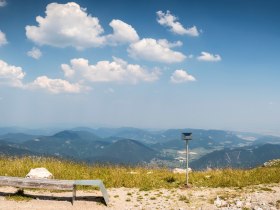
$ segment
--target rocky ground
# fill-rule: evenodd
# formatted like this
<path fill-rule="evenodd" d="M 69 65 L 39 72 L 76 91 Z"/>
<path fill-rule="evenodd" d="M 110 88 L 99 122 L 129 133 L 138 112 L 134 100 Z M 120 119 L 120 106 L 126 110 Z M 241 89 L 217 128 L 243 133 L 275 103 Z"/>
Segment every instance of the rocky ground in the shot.
<path fill-rule="evenodd" d="M 279 184 L 252 186 L 244 188 L 203 188 L 177 189 L 163 189 L 148 191 L 141 191 L 137 189 L 119 188 L 107 189 L 110 196 L 110 204 L 107 208 L 103 202 L 100 192 L 95 190 L 87 191 L 77 191 L 77 199 L 72 206 L 71 201 L 72 192 L 62 192 L 30 190 L 24 190 L 24 196 L 13 196 L 17 189 L 10 187 L 0 187 L 0 210 L 30 210 L 34 209 L 39 210 L 49 210 L 94 209 L 115 209 L 119 210 L 124 209 L 201 209 L 209 210 L 214 209 L 236 209 L 273 210 L 280 209 L 280 182 Z"/>

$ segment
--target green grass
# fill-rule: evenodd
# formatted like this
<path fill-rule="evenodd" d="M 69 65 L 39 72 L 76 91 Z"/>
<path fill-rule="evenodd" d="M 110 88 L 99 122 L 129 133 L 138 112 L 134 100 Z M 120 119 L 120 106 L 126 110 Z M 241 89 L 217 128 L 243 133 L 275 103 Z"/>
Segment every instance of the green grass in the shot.
<path fill-rule="evenodd" d="M 19 189 L 16 193 L 12 194 L 10 194 L 6 196 L 5 197 L 6 200 L 11 200 L 19 202 L 20 201 L 28 201 L 32 200 L 32 197 L 29 196 L 24 194 L 24 191 L 21 189 Z"/>
<path fill-rule="evenodd" d="M 186 196 L 182 195 L 179 196 L 179 201 L 184 201 L 186 203 L 190 203 L 190 201 Z"/>
<path fill-rule="evenodd" d="M 170 170 L 163 168 L 155 168 L 155 169 L 139 167 L 134 167 L 99 165 L 90 165 L 68 161 L 51 158 L 26 157 L 18 158 L 0 157 L 0 176 L 13 176 L 24 177 L 29 172 L 31 168 L 44 167 L 46 168 L 54 175 L 55 179 L 99 179 L 103 180 L 107 188 L 116 187 L 138 188 L 142 191 L 147 191 L 153 189 L 165 188 L 169 189 L 184 186 L 185 180 L 185 174 L 173 174 Z M 280 182 L 280 167 L 279 165 L 271 167 L 262 167 L 248 170 L 234 169 L 225 169 L 208 171 L 194 172 L 190 173 L 189 181 L 193 186 L 202 187 L 243 187 L 252 185 L 278 183 Z M 138 174 L 130 174 L 129 171 L 134 171 Z M 152 171 L 154 173 L 147 174 L 148 171 Z"/>

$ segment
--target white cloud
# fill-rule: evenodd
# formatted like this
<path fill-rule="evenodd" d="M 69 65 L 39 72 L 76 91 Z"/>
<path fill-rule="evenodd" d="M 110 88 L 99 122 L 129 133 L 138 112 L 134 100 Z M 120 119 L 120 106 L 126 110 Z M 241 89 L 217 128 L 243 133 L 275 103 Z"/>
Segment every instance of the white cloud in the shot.
<path fill-rule="evenodd" d="M 221 56 L 217 54 L 216 55 L 208 53 L 209 52 L 201 52 L 201 55 L 196 58 L 200 61 L 204 61 L 213 62 L 221 61 Z"/>
<path fill-rule="evenodd" d="M 182 24 L 179 21 L 178 23 L 178 18 L 174 16 L 167 10 L 167 12 L 165 13 L 161 11 L 158 11 L 157 14 L 157 22 L 161 25 L 169 27 L 172 32 L 176 34 L 183 35 L 195 36 L 199 36 L 199 33 L 196 27 L 197 26 L 194 26 L 190 28 L 184 28 Z"/>
<path fill-rule="evenodd" d="M 65 80 L 59 79 L 51 79 L 46 76 L 41 76 L 37 78 L 32 82 L 27 84 L 25 84 L 21 81 L 23 80 L 25 76 L 25 72 L 23 71 L 21 67 L 12 66 L 1 60 L 0 61 L 0 85 L 10 86 L 28 90 L 33 89 L 43 89 L 49 92 L 54 94 L 63 93 L 79 93 L 84 90 L 88 90 L 91 88 L 81 85 L 83 84 L 77 83 L 73 83 L 73 84 Z"/>
<path fill-rule="evenodd" d="M 6 36 L 0 29 L 0 46 L 2 46 L 8 43 L 6 37 Z"/>
<path fill-rule="evenodd" d="M 131 43 L 139 40 L 139 37 L 135 29 L 130 25 L 120 20 L 115 20 L 115 19 L 110 22 L 110 25 L 113 29 L 113 34 L 107 35 L 107 40 L 109 44 L 127 43 Z"/>
<path fill-rule="evenodd" d="M 83 87 L 79 84 L 78 83 L 72 84 L 69 82 L 65 80 L 59 79 L 51 79 L 46 76 L 41 76 L 37 78 L 31 83 L 26 86 L 29 89 L 43 89 L 49 92 L 54 94 L 65 93 L 79 93 L 82 91 Z"/>
<path fill-rule="evenodd" d="M 158 69 L 152 70 L 154 71 L 149 72 L 141 66 L 133 64 L 129 64 L 125 61 L 119 58 L 114 57 L 112 62 L 108 61 L 100 61 L 95 65 L 89 65 L 89 61 L 85 59 L 81 58 L 77 59 L 73 59 L 70 61 L 71 65 L 63 64 L 62 63 L 61 67 L 64 72 L 66 77 L 69 77 L 74 79 L 91 81 L 92 82 L 126 82 L 135 84 L 142 81 L 145 82 L 151 82 L 159 79 L 160 72 Z"/>
<path fill-rule="evenodd" d="M 0 7 L 3 7 L 7 5 L 7 4 L 6 0 L 0 0 Z"/>
<path fill-rule="evenodd" d="M 173 43 L 167 41 L 169 40 L 163 39 L 159 39 L 158 42 L 160 45 L 166 48 L 168 48 L 179 47 L 183 45 L 184 44 L 180 41 L 173 42 Z"/>
<path fill-rule="evenodd" d="M 25 71 L 24 73 L 21 67 L 19 67 L 13 66 L 8 64 L 2 60 L 0 60 L 0 84 L 9 86 L 18 87 L 23 87 L 22 80 L 24 78 L 25 74 Z"/>
<path fill-rule="evenodd" d="M 77 49 L 81 49 L 91 47 L 97 47 L 103 45 L 105 41 L 104 37 L 100 36 L 104 31 L 102 27 L 99 23 L 98 18 L 92 16 L 86 13 L 86 9 L 80 7 L 77 3 L 71 2 L 66 4 L 50 3 L 47 7 L 45 12 L 47 17 L 36 16 L 36 20 L 40 26 L 26 26 L 26 36 L 31 40 L 36 43 L 40 45 L 49 45 L 57 47 L 66 47 L 71 46 Z"/>
<path fill-rule="evenodd" d="M 181 70 L 176 70 L 176 72 L 175 70 L 170 78 L 170 81 L 173 83 L 179 84 L 177 83 L 182 83 L 190 81 L 196 81 L 196 79 L 191 75 L 186 72 L 187 71 Z"/>
<path fill-rule="evenodd" d="M 104 31 L 97 17 L 92 17 L 85 8 L 81 8 L 78 3 L 71 2 L 66 4 L 50 3 L 46 8 L 46 17 L 37 16 L 36 19 L 38 26 L 25 26 L 27 38 L 39 45 L 48 45 L 62 48 L 71 46 L 79 50 L 84 48 L 99 47 L 106 45 L 115 45 L 125 43 L 130 43 L 139 40 L 139 37 L 135 29 L 130 25 L 120 20 L 113 19 L 110 23 L 110 25 L 113 29 L 113 33 L 108 35 L 103 35 Z"/>
<path fill-rule="evenodd" d="M 27 55 L 35 59 L 39 59 L 42 55 L 42 52 L 40 51 L 41 50 L 35 47 L 34 47 L 29 51 L 28 50 Z"/>
<path fill-rule="evenodd" d="M 128 49 L 128 52 L 130 56 L 137 59 L 137 58 L 152 61 L 154 61 L 166 63 L 173 63 L 182 62 L 186 57 L 183 53 L 171 50 L 170 47 L 178 46 L 181 45 L 180 42 L 172 43 L 170 43 L 166 40 L 157 40 L 150 38 L 144 38 L 137 42 L 131 44 Z"/>

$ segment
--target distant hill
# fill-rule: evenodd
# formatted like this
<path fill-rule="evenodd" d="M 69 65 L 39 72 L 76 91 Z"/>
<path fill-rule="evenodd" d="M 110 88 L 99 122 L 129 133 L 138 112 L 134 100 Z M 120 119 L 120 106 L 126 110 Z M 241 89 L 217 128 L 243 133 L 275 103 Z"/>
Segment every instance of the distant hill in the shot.
<path fill-rule="evenodd" d="M 104 147 L 110 143 L 104 141 L 100 138 L 95 135 L 85 131 L 63 131 L 51 136 L 46 136 L 27 141 L 22 143 L 23 147 L 31 151 L 35 151 L 41 153 L 46 154 L 63 157 L 71 157 L 74 159 L 82 160 L 84 158 L 89 156 L 93 154 L 99 154 L 100 150 Z"/>
<path fill-rule="evenodd" d="M 155 147 L 167 148 L 180 149 L 184 149 L 185 147 L 185 143 L 181 138 L 181 133 L 186 131 L 187 130 L 188 132 L 192 132 L 192 139 L 189 145 L 191 149 L 200 147 L 208 149 L 210 148 L 214 148 L 219 149 L 227 147 L 228 148 L 233 147 L 237 147 L 249 145 L 251 142 L 245 140 L 240 138 L 232 132 L 219 130 L 212 130 L 192 129 L 171 129 L 166 131 L 161 134 L 165 140 L 161 143 L 156 143 Z"/>
<path fill-rule="evenodd" d="M 21 148 L 16 145 L 10 144 L 9 142 L 1 141 L 0 142 L 0 155 L 17 156 L 34 156 L 39 155 L 38 153 L 30 151 L 26 149 Z"/>
<path fill-rule="evenodd" d="M 152 149 L 137 141 L 128 139 L 124 139 L 122 140 L 118 140 L 118 141 L 114 143 L 109 145 L 103 149 L 99 156 L 91 158 L 95 160 L 99 160 L 99 162 L 111 162 L 121 164 L 135 164 L 143 162 L 149 162 L 149 161 L 157 156 L 158 152 Z"/>
<path fill-rule="evenodd" d="M 100 128 L 96 129 L 84 127 L 79 127 L 68 130 L 63 130 L 50 135 L 32 134 L 23 132 L 23 128 L 0 128 L 0 132 L 9 132 L 4 134 L 0 135 L 0 144 L 2 141 L 2 153 L 6 150 L 5 154 L 33 154 L 53 156 L 92 163 L 96 162 L 124 164 L 132 164 L 147 163 L 154 159 L 153 164 L 165 165 L 171 167 L 181 167 L 184 156 L 181 150 L 185 150 L 185 142 L 181 140 L 181 132 L 193 132 L 193 138 L 190 142 L 189 146 L 193 153 L 192 160 L 197 159 L 196 168 L 215 167 L 251 167 L 263 161 L 257 161 L 256 154 L 249 152 L 267 143 L 280 143 L 280 137 L 270 136 L 265 136 L 258 134 L 217 130 L 189 129 L 173 129 L 154 131 L 142 129 L 126 127 L 120 128 Z M 265 155 L 265 162 L 271 156 Z"/>
<path fill-rule="evenodd" d="M 280 137 L 276 136 L 263 136 L 259 138 L 254 141 L 253 144 L 257 145 L 260 144 L 264 144 L 268 143 L 273 144 L 280 144 Z"/>
<path fill-rule="evenodd" d="M 1 136 L 0 137 L 0 141 L 6 141 L 16 143 L 21 143 L 25 141 L 31 140 L 36 138 L 39 136 L 33 135 L 22 133 L 7 133 L 9 134 L 5 134 Z"/>
<path fill-rule="evenodd" d="M 67 131 L 69 130 L 57 133 L 52 136 L 45 136 L 24 142 L 20 145 L 25 149 L 31 151 L 35 151 L 39 153 L 68 158 L 89 162 L 109 162 L 113 163 L 134 164 L 150 160 L 156 156 L 157 152 L 151 149 L 143 144 L 139 142 L 134 140 L 114 138 L 114 137 L 103 139 L 87 131 Z"/>
<path fill-rule="evenodd" d="M 239 148 L 231 149 L 224 149 L 219 151 L 215 151 L 204 156 L 199 159 L 194 161 L 190 163 L 191 167 L 195 169 L 206 169 L 207 167 L 214 168 L 223 168 L 227 167 L 238 168 L 251 168 L 260 165 L 269 160 L 274 159 L 280 158 L 280 145 L 272 144 L 265 144 L 263 145 L 255 146 L 251 146 Z"/>

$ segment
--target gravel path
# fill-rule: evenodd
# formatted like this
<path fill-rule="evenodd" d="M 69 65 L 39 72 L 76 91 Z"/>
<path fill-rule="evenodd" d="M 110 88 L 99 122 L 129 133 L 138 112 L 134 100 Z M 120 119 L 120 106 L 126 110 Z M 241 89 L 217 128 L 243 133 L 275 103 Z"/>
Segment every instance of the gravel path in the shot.
<path fill-rule="evenodd" d="M 109 209 L 114 209 L 118 210 L 127 209 L 201 209 L 209 210 L 214 209 L 244 209 L 267 210 L 273 210 L 280 209 L 280 184 L 252 186 L 240 189 L 238 188 L 202 188 L 180 189 L 163 189 L 148 191 L 139 191 L 138 189 L 120 188 L 107 189 L 110 196 L 110 205 L 106 207 L 99 191 L 77 191 L 77 199 L 72 206 L 71 201 L 72 192 L 56 192 L 32 190 L 26 190 L 24 191 L 28 198 L 24 201 L 15 201 L 10 195 L 16 192 L 17 188 L 7 187 L 0 187 L 0 210 L 65 210 Z"/>

